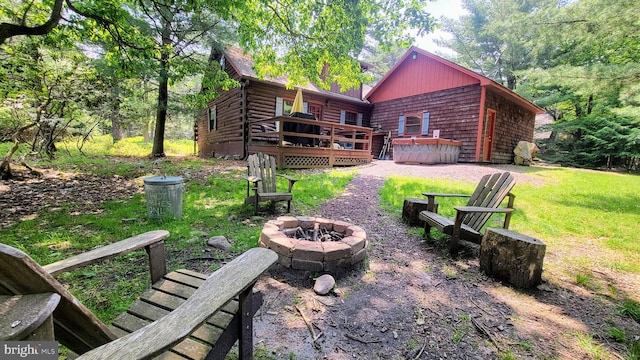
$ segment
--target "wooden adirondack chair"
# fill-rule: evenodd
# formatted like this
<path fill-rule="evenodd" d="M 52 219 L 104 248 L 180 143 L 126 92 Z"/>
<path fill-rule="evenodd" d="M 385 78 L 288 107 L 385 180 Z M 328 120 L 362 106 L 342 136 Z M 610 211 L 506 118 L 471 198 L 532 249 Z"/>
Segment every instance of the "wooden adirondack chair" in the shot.
<path fill-rule="evenodd" d="M 292 186 L 299 180 L 283 175 L 276 174 L 276 163 L 275 158 L 267 154 L 258 153 L 248 156 L 247 196 L 245 199 L 245 204 L 255 204 L 255 214 L 258 210 L 259 202 L 270 201 L 274 202 L 283 201 L 287 201 L 287 212 L 290 212 L 292 196 Z M 277 182 L 277 175 L 288 180 L 288 192 L 277 192 L 276 186 Z"/>
<path fill-rule="evenodd" d="M 252 358 L 253 316 L 262 301 L 261 295 L 252 293 L 253 284 L 277 259 L 275 252 L 261 248 L 252 248 L 209 276 L 186 270 L 166 273 L 164 240 L 170 233 L 160 230 L 146 233 L 45 266 L 40 266 L 25 253 L 8 245 L 0 244 L 0 314 L 0 340 L 14 340 L 25 339 L 24 333 L 30 334 L 34 325 L 21 320 L 44 317 L 10 310 L 23 302 L 34 298 L 45 306 L 29 308 L 32 313 L 41 313 L 48 309 L 53 311 L 53 333 L 56 340 L 78 354 L 83 354 L 80 359 L 138 359 L 156 357 L 167 359 L 222 359 L 238 339 L 241 358 Z M 110 326 L 104 324 L 52 276 L 141 248 L 145 248 L 149 256 L 153 286 Z M 17 314 L 18 320 L 5 314 Z"/>
<path fill-rule="evenodd" d="M 459 194 L 423 193 L 428 199 L 427 210 L 420 212 L 419 219 L 425 221 L 425 237 L 429 235 L 432 226 L 441 232 L 451 236 L 449 246 L 450 253 L 456 254 L 460 239 L 480 244 L 483 236 L 481 230 L 493 213 L 505 213 L 503 228 L 508 229 L 515 197 L 510 191 L 515 184 L 515 178 L 509 172 L 483 176 L 472 195 Z M 435 197 L 469 197 L 466 206 L 455 206 L 456 217 L 452 220 L 438 214 Z M 506 207 L 499 207 L 503 201 L 505 197 L 510 197 Z"/>

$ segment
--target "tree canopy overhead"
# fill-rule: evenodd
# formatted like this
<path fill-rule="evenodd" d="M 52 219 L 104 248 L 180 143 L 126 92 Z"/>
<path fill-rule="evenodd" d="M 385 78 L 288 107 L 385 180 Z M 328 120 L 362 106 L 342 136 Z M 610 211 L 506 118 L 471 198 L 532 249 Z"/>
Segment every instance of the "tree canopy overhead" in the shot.
<path fill-rule="evenodd" d="M 129 0 L 78 0 L 32 1 L 22 0 L 0 7 L 0 45 L 9 46 L 23 35 L 49 37 L 64 29 L 72 35 L 68 41 L 100 48 L 99 54 L 107 60 L 112 78 L 111 83 L 117 87 L 119 78 L 151 76 L 158 85 L 156 109 L 156 126 L 152 156 L 163 156 L 164 129 L 166 125 L 170 84 L 196 74 L 202 75 L 204 92 L 192 97 L 194 104 L 201 106 L 216 96 L 219 89 L 227 89 L 234 84 L 221 70 L 208 65 L 210 49 L 229 43 L 236 43 L 253 55 L 258 76 L 277 76 L 287 73 L 290 87 L 310 81 L 326 88 L 335 81 L 345 90 L 368 79 L 362 72 L 358 58 L 366 43 L 374 43 L 382 47 L 400 44 L 411 45 L 410 30 L 417 30 L 418 35 L 430 31 L 434 25 L 433 19 L 426 11 L 426 2 L 407 0 L 317 1 L 313 0 L 226 0 L 213 2 L 204 0 L 180 0 L 176 1 L 154 0 L 133 1 Z M 118 105 L 113 103 L 112 121 L 118 119 Z M 120 92 L 112 91 L 115 96 Z"/>

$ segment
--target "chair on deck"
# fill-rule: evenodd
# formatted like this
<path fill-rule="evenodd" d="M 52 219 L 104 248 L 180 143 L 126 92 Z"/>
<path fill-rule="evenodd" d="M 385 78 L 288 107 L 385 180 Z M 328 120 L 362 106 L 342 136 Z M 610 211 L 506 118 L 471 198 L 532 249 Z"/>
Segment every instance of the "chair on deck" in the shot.
<path fill-rule="evenodd" d="M 293 178 L 283 175 L 276 174 L 276 163 L 275 158 L 269 155 L 261 153 L 253 154 L 248 157 L 247 197 L 245 199 L 245 204 L 255 204 L 255 214 L 258 210 L 259 202 L 270 201 L 274 202 L 283 201 L 287 201 L 287 212 L 290 212 L 292 196 L 292 188 L 297 180 Z M 288 180 L 288 192 L 277 192 L 276 186 L 277 184 L 277 175 Z M 251 193 L 253 190 L 253 196 Z"/>
<path fill-rule="evenodd" d="M 252 248 L 209 276 L 186 270 L 166 272 L 164 239 L 170 234 L 165 230 L 157 230 L 136 236 L 42 267 L 20 250 L 0 243 L 0 314 L 0 340 L 56 340 L 77 354 L 83 354 L 79 359 L 139 359 L 143 358 L 182 359 L 211 358 L 222 359 L 238 339 L 241 358 L 252 358 L 253 336 L 252 318 L 262 302 L 261 294 L 252 292 L 253 283 L 278 259 L 274 251 L 261 248 Z M 59 283 L 53 276 L 65 272 L 144 247 L 149 256 L 152 287 L 133 303 L 127 312 L 116 318 L 110 326 L 104 324 L 72 295 L 63 284 Z M 34 331 L 46 327 L 45 331 Z"/>
<path fill-rule="evenodd" d="M 457 253 L 459 240 L 464 240 L 480 244 L 483 236 L 481 230 L 493 213 L 505 213 L 503 228 L 508 229 L 515 197 L 510 191 L 515 184 L 515 178 L 509 172 L 486 175 L 482 177 L 474 192 L 470 195 L 460 194 L 423 193 L 428 199 L 427 210 L 421 211 L 418 217 L 425 222 L 425 237 L 428 237 L 432 226 L 444 233 L 450 235 L 449 251 L 453 254 Z M 456 216 L 454 220 L 442 216 L 437 213 L 436 197 L 469 197 L 466 206 L 455 206 Z M 509 199 L 506 207 L 499 207 L 507 195 Z"/>

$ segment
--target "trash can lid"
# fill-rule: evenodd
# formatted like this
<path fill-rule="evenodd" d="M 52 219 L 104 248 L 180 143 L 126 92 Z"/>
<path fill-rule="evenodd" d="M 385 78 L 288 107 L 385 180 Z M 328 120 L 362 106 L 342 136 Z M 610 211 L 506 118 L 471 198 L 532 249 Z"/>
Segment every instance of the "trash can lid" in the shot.
<path fill-rule="evenodd" d="M 145 184 L 154 185 L 172 185 L 184 183 L 182 177 L 172 176 L 152 176 L 154 177 L 150 177 L 144 178 L 144 182 Z"/>

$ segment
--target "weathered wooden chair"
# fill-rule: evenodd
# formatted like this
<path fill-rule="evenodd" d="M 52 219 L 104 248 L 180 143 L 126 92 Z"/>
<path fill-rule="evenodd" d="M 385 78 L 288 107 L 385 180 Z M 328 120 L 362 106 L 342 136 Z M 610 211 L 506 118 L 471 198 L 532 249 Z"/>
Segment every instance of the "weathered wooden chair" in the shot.
<path fill-rule="evenodd" d="M 472 195 L 460 194 L 422 193 L 428 200 L 427 210 L 419 212 L 419 219 L 425 222 L 425 237 L 429 236 L 431 227 L 434 227 L 443 233 L 450 235 L 449 249 L 452 254 L 456 254 L 460 239 L 480 244 L 482 239 L 481 230 L 493 213 L 505 213 L 503 228 L 508 229 L 515 197 L 510 191 L 515 184 L 515 178 L 509 172 L 487 175 L 482 177 Z M 453 220 L 438 214 L 437 209 L 436 197 L 469 197 L 466 206 L 455 206 L 456 216 Z M 499 207 L 506 197 L 510 197 L 506 207 Z"/>
<path fill-rule="evenodd" d="M 274 251 L 261 248 L 250 249 L 209 276 L 187 270 L 166 272 L 164 239 L 170 234 L 162 229 L 146 233 L 45 266 L 40 266 L 25 253 L 8 245 L 0 244 L 0 314 L 0 340 L 56 340 L 84 359 L 140 359 L 144 358 L 181 359 L 223 359 L 238 339 L 240 358 L 252 358 L 253 344 L 253 316 L 262 302 L 261 294 L 252 292 L 253 283 L 278 259 Z M 52 276 L 141 248 L 145 248 L 149 256 L 152 287 L 110 326 L 104 324 Z M 40 338 L 33 338 L 34 330 L 42 325 L 52 327 L 47 331 L 39 332 Z"/>
<path fill-rule="evenodd" d="M 284 175 L 276 174 L 276 163 L 275 158 L 267 154 L 258 153 L 248 156 L 247 196 L 245 199 L 245 204 L 254 204 L 255 208 L 254 212 L 258 213 L 258 207 L 260 202 L 270 201 L 272 202 L 287 201 L 287 212 L 290 212 L 292 196 L 292 186 L 299 180 Z M 288 180 L 288 188 L 287 192 L 277 192 L 277 175 Z"/>

